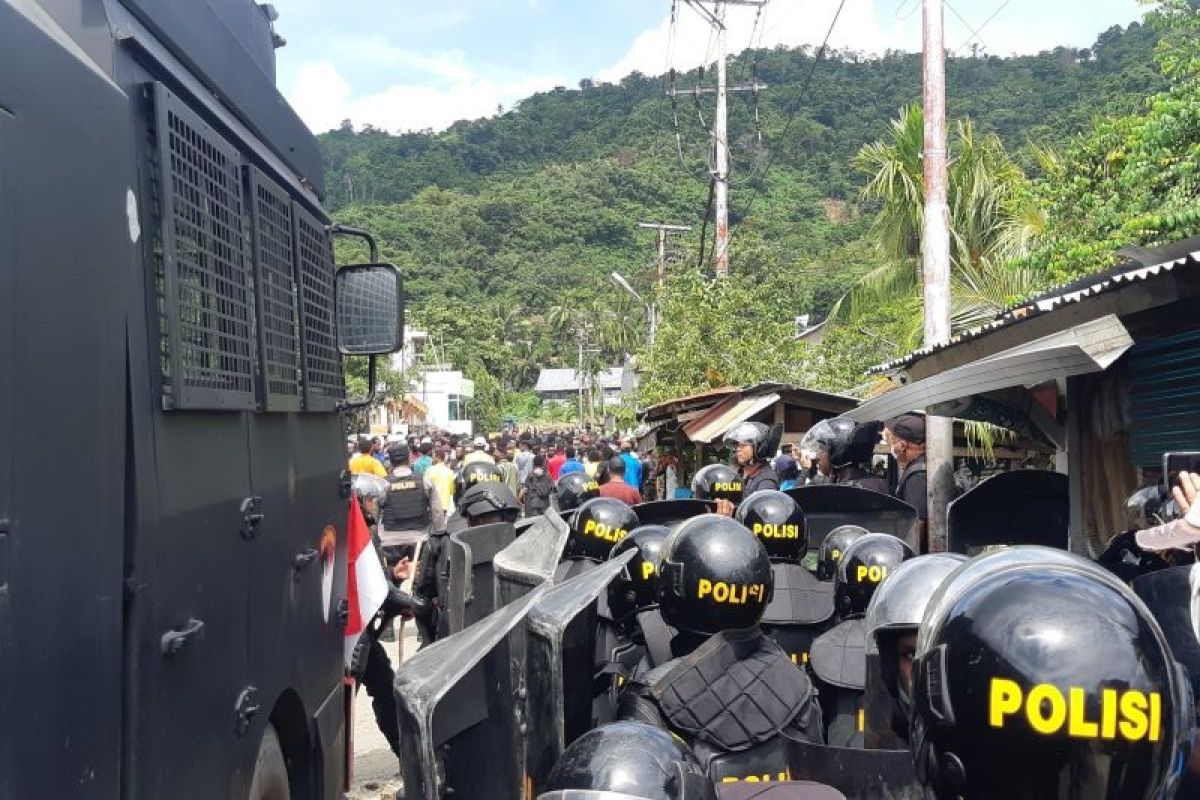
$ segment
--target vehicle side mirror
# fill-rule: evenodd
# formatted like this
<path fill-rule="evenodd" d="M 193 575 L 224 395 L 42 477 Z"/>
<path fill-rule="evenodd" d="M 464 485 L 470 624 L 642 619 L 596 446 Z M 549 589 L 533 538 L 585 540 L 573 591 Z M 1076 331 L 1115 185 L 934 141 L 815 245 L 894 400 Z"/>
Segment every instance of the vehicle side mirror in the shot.
<path fill-rule="evenodd" d="M 335 301 L 338 351 L 345 355 L 382 355 L 399 351 L 403 345 L 403 315 L 404 309 L 401 276 L 398 267 L 385 263 L 342 266 L 335 274 Z"/>

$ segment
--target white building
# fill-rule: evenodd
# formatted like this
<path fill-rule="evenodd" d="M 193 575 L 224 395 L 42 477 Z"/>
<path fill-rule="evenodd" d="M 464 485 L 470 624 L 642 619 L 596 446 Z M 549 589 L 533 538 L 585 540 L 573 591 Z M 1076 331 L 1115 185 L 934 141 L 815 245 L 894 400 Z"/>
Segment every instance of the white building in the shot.
<path fill-rule="evenodd" d="M 474 396 L 474 384 L 458 370 L 426 370 L 413 384 L 410 394 L 424 405 L 427 411 L 425 423 L 456 434 L 469 435 L 474 432 L 472 422 L 468 417 L 467 404 Z"/>

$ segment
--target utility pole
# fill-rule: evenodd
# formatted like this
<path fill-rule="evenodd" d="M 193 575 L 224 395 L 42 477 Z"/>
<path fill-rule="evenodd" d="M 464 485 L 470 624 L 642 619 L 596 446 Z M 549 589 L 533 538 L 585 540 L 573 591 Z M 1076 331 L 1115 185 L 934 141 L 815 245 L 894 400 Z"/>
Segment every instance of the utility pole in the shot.
<path fill-rule="evenodd" d="M 715 89 L 694 89 L 693 94 L 715 93 L 717 101 L 711 137 L 714 150 L 711 176 L 714 183 L 715 232 L 714 237 L 714 272 L 717 277 L 727 277 L 729 260 L 729 226 L 728 215 L 729 161 L 727 95 L 731 92 L 755 92 L 768 87 L 764 84 L 729 87 L 727 82 L 725 10 L 727 6 L 746 6 L 760 8 L 770 0 L 684 0 L 688 5 L 699 13 L 715 30 L 717 54 L 717 85 Z M 671 90 L 668 95 L 688 93 Z"/>
<path fill-rule="evenodd" d="M 922 258 L 924 302 L 924 342 L 927 347 L 947 342 L 951 333 L 950 298 L 950 238 L 947 196 L 948 172 L 946 113 L 946 93 L 943 0 L 923 0 L 924 207 L 923 212 Z M 953 418 L 927 416 L 927 462 L 929 530 L 928 548 L 930 552 L 944 552 L 947 544 L 947 509 L 953 485 Z"/>
<path fill-rule="evenodd" d="M 657 286 L 660 290 L 665 286 L 667 257 L 666 246 L 668 235 L 677 235 L 691 230 L 691 226 L 657 223 L 639 222 L 637 227 L 656 230 L 657 244 Z"/>

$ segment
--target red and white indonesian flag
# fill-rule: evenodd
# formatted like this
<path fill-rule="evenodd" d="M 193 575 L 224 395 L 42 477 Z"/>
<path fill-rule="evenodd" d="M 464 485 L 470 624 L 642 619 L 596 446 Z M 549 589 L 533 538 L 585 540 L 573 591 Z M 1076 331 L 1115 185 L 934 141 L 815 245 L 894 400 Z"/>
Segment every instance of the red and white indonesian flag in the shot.
<path fill-rule="evenodd" d="M 387 581 L 359 503 L 352 497 L 350 501 L 347 524 L 348 540 L 348 579 L 347 584 L 348 606 L 344 644 L 344 661 L 349 668 L 354 648 L 365 629 L 388 595 Z"/>

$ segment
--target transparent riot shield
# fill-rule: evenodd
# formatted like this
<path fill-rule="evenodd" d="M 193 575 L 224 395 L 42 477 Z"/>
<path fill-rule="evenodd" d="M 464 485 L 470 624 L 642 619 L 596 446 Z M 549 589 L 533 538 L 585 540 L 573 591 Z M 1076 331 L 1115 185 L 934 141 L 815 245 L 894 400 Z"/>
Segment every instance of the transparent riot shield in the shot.
<path fill-rule="evenodd" d="M 720 785 L 716 787 L 718 800 L 845 800 L 845 795 L 832 787 L 809 781 L 783 781 L 771 783 L 740 782 Z"/>
<path fill-rule="evenodd" d="M 917 782 L 911 753 L 907 750 L 875 750 L 833 747 L 800 741 L 789 741 L 789 761 L 791 777 L 795 780 L 807 780 L 835 788 L 849 800 L 926 800 L 923 789 Z"/>
<path fill-rule="evenodd" d="M 873 640 L 868 637 L 865 660 L 865 680 L 862 704 L 863 710 L 863 728 L 864 746 L 868 749 L 881 750 L 902 749 L 906 747 L 906 740 L 900 736 L 896 729 L 897 724 L 901 724 L 901 713 L 899 705 L 888 689 L 884 680 L 880 653 L 873 645 Z"/>
<path fill-rule="evenodd" d="M 1068 547 L 1069 506 L 1067 476 L 1056 472 L 1040 470 L 1019 470 L 997 474 L 987 479 L 949 504 L 947 546 L 949 551 L 972 556 L 997 545 L 1040 545 L 1064 549 Z"/>
<path fill-rule="evenodd" d="M 467 528 L 450 534 L 446 544 L 449 567 L 446 595 L 443 599 L 443 613 L 447 615 L 447 629 L 452 635 L 491 613 L 495 607 L 495 585 L 493 558 L 516 539 L 512 523 L 502 522 Z"/>
<path fill-rule="evenodd" d="M 534 587 L 551 578 L 563 552 L 569 533 L 569 527 L 554 510 L 548 509 L 544 515 L 533 518 L 533 523 L 510 544 L 498 553 L 493 559 L 495 608 L 499 608 L 524 595 Z"/>
<path fill-rule="evenodd" d="M 541 586 L 466 629 L 422 649 L 398 668 L 395 683 L 400 726 L 400 762 L 406 800 L 441 800 L 445 797 L 486 797 L 501 800 L 518 800 L 525 797 L 525 782 L 522 767 L 524 717 L 521 699 L 525 693 L 525 618 L 545 589 Z"/>
<path fill-rule="evenodd" d="M 573 578 L 547 589 L 527 618 L 528 730 L 526 772 L 535 790 L 539 788 L 565 747 L 593 726 L 593 700 L 596 695 L 598 606 L 609 585 L 624 568 L 636 551 L 630 550 Z"/>
<path fill-rule="evenodd" d="M 917 552 L 919 548 L 916 510 L 897 498 L 862 488 L 828 484 L 799 487 L 784 492 L 798 502 L 804 512 L 809 552 L 816 552 L 828 533 L 838 526 L 850 524 L 860 526 L 871 532 L 889 533 L 902 539 Z"/>
<path fill-rule="evenodd" d="M 716 502 L 697 499 L 692 499 L 675 499 L 645 502 L 637 504 L 632 507 L 638 518 L 640 525 L 649 525 L 653 524 L 669 526 L 673 526 L 687 519 L 703 514 L 714 512 Z"/>

